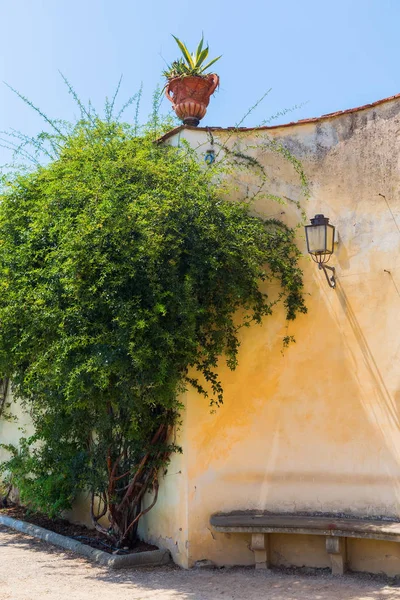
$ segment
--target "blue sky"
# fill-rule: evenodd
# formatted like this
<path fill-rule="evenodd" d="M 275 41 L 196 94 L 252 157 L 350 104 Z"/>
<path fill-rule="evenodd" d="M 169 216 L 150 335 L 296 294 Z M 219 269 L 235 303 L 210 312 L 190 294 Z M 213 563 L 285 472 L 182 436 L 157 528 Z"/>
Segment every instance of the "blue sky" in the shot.
<path fill-rule="evenodd" d="M 203 30 L 212 55 L 224 54 L 216 67 L 221 79 L 220 89 L 212 101 L 203 125 L 226 126 L 235 125 L 263 93 L 272 87 L 270 94 L 243 123 L 253 127 L 284 108 L 305 103 L 301 108 L 275 122 L 296 120 L 365 104 L 400 92 L 399 62 L 400 58 L 400 0 L 274 0 L 217 0 L 206 2 L 149 0 L 0 0 L 1 16 L 0 57 L 0 78 L 27 96 L 52 117 L 72 119 L 77 112 L 57 71 L 61 70 L 72 83 L 83 100 L 91 99 L 96 106 L 101 106 L 106 95 L 112 95 L 121 73 L 124 77 L 121 89 L 121 102 L 136 91 L 143 81 L 142 118 L 150 112 L 152 91 L 161 80 L 161 72 L 166 64 L 178 56 L 172 32 L 192 47 L 196 45 Z M 4 85 L 0 84 L 0 129 L 16 128 L 31 134 L 42 128 L 39 118 Z M 133 110 L 125 115 L 128 120 L 133 119 Z M 170 110 L 169 103 L 164 101 L 165 111 Z"/>

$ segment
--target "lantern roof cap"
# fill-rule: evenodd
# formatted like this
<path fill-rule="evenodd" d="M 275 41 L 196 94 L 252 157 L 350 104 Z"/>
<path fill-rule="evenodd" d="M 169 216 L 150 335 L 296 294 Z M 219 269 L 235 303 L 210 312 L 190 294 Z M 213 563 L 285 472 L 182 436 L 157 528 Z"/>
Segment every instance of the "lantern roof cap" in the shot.
<path fill-rule="evenodd" d="M 312 226 L 321 225 L 328 225 L 329 223 L 329 218 L 324 216 L 323 214 L 316 214 L 315 217 L 310 219 L 311 223 Z"/>

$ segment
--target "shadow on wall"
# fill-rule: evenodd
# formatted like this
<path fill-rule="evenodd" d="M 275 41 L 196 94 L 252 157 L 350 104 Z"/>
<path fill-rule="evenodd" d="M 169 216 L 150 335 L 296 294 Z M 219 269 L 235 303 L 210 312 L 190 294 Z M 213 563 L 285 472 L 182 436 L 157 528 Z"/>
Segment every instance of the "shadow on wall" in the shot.
<path fill-rule="evenodd" d="M 298 342 L 281 356 L 279 349 L 281 335 L 277 335 L 277 320 L 244 332 L 238 370 L 233 374 L 222 368 L 226 404 L 213 415 L 209 415 L 203 401 L 191 397 L 188 407 L 191 442 L 189 461 L 189 492 L 200 521 L 205 523 L 213 512 L 240 509 L 347 511 L 356 514 L 399 516 L 400 502 L 400 435 L 398 409 L 396 400 L 400 386 L 398 370 L 392 360 L 398 353 L 399 298 L 389 280 L 368 282 L 377 289 L 373 303 L 366 303 L 357 282 L 346 285 L 347 293 L 339 279 L 336 293 L 325 286 L 313 286 L 309 316 L 299 318 L 292 328 Z M 384 301 L 389 293 L 393 294 L 388 312 Z M 271 345 L 271 338 L 279 341 Z"/>
<path fill-rule="evenodd" d="M 400 517 L 400 433 L 398 407 L 400 376 L 394 359 L 399 353 L 400 300 L 391 280 L 383 273 L 372 275 L 368 282 L 362 277 L 339 279 L 336 292 L 327 287 L 320 273 L 312 270 L 311 295 L 308 315 L 300 317 L 292 326 L 297 342 L 281 355 L 279 346 L 284 329 L 281 319 L 272 319 L 262 327 L 254 327 L 244 332 L 238 369 L 234 374 L 222 368 L 225 403 L 214 415 L 208 414 L 206 405 L 193 396 L 188 403 L 188 426 L 191 442 L 188 459 L 190 553 L 192 562 L 206 557 L 220 564 L 250 564 L 254 559 L 248 549 L 248 539 L 237 535 L 229 538 L 210 532 L 209 519 L 214 512 L 251 509 L 294 512 L 298 511 L 344 513 L 359 515 Z M 314 538 L 305 552 L 299 536 L 274 539 L 273 550 L 291 559 L 273 562 L 323 567 L 326 551 Z M 366 561 L 364 570 L 377 572 L 385 570 L 383 548 L 376 546 L 372 552 L 354 547 L 354 559 L 361 570 L 359 559 L 373 553 L 381 562 Z M 398 573 L 400 564 L 395 547 L 387 556 L 393 563 L 392 573 Z"/>
<path fill-rule="evenodd" d="M 400 390 L 395 391 L 395 397 L 387 387 L 384 377 L 371 349 L 366 337 L 349 300 L 345 290 L 339 278 L 336 290 L 338 298 L 353 334 L 359 350 L 364 360 L 364 364 L 374 388 L 375 394 L 371 397 L 361 395 L 360 400 L 368 421 L 373 424 L 397 466 L 400 466 L 400 423 L 396 398 L 399 400 Z M 397 476 L 392 478 L 397 508 L 400 507 L 400 480 Z M 358 359 L 351 345 L 346 340 L 348 351 L 352 356 L 355 363 Z M 361 388 L 363 383 L 359 378 L 356 370 L 355 374 Z M 389 465 L 385 464 L 386 472 L 389 473 Z"/>

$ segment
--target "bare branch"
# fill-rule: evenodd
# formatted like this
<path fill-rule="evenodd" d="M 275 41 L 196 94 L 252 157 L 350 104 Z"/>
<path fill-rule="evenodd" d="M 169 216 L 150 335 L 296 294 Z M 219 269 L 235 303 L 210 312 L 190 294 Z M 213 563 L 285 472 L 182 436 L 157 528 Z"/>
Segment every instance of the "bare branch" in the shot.
<path fill-rule="evenodd" d="M 137 523 L 139 519 L 147 513 L 153 508 L 157 501 L 158 497 L 159 484 L 157 480 L 156 480 L 153 485 L 154 485 L 155 494 L 152 504 L 144 510 L 140 512 L 130 524 L 124 533 L 123 538 L 126 538 L 126 536 L 133 526 Z"/>

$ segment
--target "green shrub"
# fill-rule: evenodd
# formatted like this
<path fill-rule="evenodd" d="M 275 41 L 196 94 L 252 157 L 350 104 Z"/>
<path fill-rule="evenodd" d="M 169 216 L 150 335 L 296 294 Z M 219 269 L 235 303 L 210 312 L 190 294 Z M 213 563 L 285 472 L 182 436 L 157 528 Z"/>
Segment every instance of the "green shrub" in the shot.
<path fill-rule="evenodd" d="M 36 434 L 3 464 L 3 472 L 12 472 L 24 502 L 53 516 L 70 506 L 78 490 L 90 490 L 94 522 L 100 530 L 99 518 L 107 512 L 111 518 L 107 533 L 118 543 L 128 544 L 134 540 L 145 493 L 152 488 L 157 499 L 159 473 L 176 449 L 169 435 L 180 416 L 180 393 L 190 384 L 216 404 L 224 399 L 216 367 L 222 355 L 233 370 L 237 363 L 240 327 L 260 322 L 271 313 L 275 303 L 258 287 L 261 281 L 279 281 L 288 319 L 305 310 L 302 292 L 302 274 L 297 263 L 299 252 L 294 241 L 294 231 L 275 219 L 265 220 L 252 216 L 248 202 L 231 201 L 220 193 L 218 173 L 223 177 L 224 167 L 203 168 L 193 150 L 154 143 L 163 126 L 157 116 L 144 129 L 117 122 L 109 109 L 104 120 L 83 108 L 82 118 L 73 126 L 52 122 L 54 133 L 40 135 L 36 144 L 46 143 L 46 163 L 5 178 L 0 205 L 0 372 L 11 378 L 15 396 L 23 401 L 32 416 Z"/>

